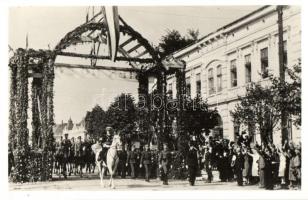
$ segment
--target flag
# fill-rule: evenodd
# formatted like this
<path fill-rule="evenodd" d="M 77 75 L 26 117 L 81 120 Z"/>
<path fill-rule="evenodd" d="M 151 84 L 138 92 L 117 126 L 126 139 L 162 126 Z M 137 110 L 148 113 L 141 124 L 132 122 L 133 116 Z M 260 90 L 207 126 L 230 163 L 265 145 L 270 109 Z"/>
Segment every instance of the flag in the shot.
<path fill-rule="evenodd" d="M 86 23 L 89 22 L 89 11 L 90 7 L 88 7 L 86 13 Z"/>
<path fill-rule="evenodd" d="M 116 56 L 118 49 L 119 39 L 120 35 L 119 26 L 119 19 L 118 10 L 116 6 L 104 6 L 102 9 L 105 19 L 107 23 L 108 37 L 108 41 L 109 51 L 111 58 L 112 61 L 115 61 Z"/>
<path fill-rule="evenodd" d="M 27 32 L 26 39 L 26 49 L 28 49 L 28 34 Z"/>

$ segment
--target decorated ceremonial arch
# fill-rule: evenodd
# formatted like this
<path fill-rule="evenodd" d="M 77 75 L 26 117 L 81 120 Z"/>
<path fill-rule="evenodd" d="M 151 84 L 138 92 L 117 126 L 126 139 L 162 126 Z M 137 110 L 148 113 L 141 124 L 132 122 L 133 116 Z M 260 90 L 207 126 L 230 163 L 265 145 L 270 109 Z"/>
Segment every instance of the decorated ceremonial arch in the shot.
<path fill-rule="evenodd" d="M 10 105 L 9 128 L 9 144 L 14 156 L 15 167 L 12 176 L 12 181 L 17 182 L 40 181 L 52 180 L 54 141 L 53 131 L 54 121 L 54 80 L 55 76 L 54 69 L 57 67 L 87 69 L 88 70 L 108 70 L 135 73 L 139 84 L 138 93 L 144 97 L 149 101 L 148 81 L 150 76 L 157 78 L 157 92 L 162 98 L 162 106 L 159 110 L 157 125 L 160 133 L 164 133 L 166 118 L 166 78 L 168 74 L 175 73 L 177 80 L 177 98 L 180 104 L 181 99 L 180 95 L 185 93 L 185 77 L 184 72 L 185 64 L 172 59 L 163 61 L 158 52 L 144 37 L 125 22 L 118 14 L 116 7 L 100 7 L 99 11 L 94 14 L 89 20 L 88 16 L 86 22 L 66 34 L 60 41 L 53 50 L 36 50 L 29 48 L 20 48 L 15 50 L 13 56 L 9 59 L 10 77 Z M 91 61 L 89 65 L 81 64 L 73 64 L 56 62 L 58 57 L 63 57 L 78 58 Z M 27 110 L 29 106 L 28 99 L 31 99 L 31 105 L 32 117 L 31 122 L 32 130 L 31 139 L 29 139 L 28 118 Z M 177 127 L 181 129 L 182 121 L 181 115 L 182 111 L 180 107 L 177 111 Z M 116 63 L 116 65 L 99 65 L 105 61 L 108 63 Z M 85 52 L 86 46 L 90 47 L 90 52 Z M 29 79 L 32 79 L 30 86 L 29 85 Z M 29 95 L 29 86 L 32 90 Z M 158 135 L 159 142 L 162 136 Z M 181 130 L 177 131 L 181 134 Z"/>

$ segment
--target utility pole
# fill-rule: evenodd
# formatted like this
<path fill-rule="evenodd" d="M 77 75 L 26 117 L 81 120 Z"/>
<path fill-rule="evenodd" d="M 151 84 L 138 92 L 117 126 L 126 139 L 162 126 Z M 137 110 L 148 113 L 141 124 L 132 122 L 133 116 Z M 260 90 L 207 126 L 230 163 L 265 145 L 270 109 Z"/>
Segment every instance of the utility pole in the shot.
<path fill-rule="evenodd" d="M 278 5 L 277 7 L 278 19 L 278 43 L 279 47 L 278 51 L 279 61 L 279 74 L 280 80 L 283 84 L 285 81 L 285 71 L 287 66 L 284 66 L 284 50 L 283 31 L 283 7 L 282 5 Z M 287 139 L 288 141 L 288 135 L 287 122 L 288 118 L 287 113 L 285 109 L 282 109 L 281 114 L 281 138 L 282 146 Z M 287 97 L 286 96 L 285 92 L 283 92 L 282 97 L 283 99 Z"/>

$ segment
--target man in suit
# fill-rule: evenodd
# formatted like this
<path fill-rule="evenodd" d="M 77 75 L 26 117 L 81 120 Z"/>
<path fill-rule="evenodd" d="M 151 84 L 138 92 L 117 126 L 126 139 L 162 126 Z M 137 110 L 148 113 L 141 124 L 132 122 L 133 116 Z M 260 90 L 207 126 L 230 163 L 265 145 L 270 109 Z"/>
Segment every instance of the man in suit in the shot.
<path fill-rule="evenodd" d="M 234 164 L 234 168 L 237 179 L 237 183 L 239 186 L 243 186 L 243 175 L 244 161 L 244 157 L 243 155 L 240 147 L 239 146 L 236 150 L 235 160 Z"/>
<path fill-rule="evenodd" d="M 134 145 L 131 146 L 131 151 L 128 151 L 127 156 L 126 166 L 128 166 L 128 164 L 130 165 L 131 169 L 131 178 L 133 179 L 137 178 L 135 176 L 135 172 L 136 164 L 137 154 L 136 154 Z"/>
<path fill-rule="evenodd" d="M 140 168 L 141 168 L 143 163 L 145 170 L 145 179 L 148 183 L 149 181 L 150 174 L 151 160 L 151 151 L 149 150 L 149 146 L 148 144 L 144 146 L 145 149 L 144 150 L 141 154 L 140 164 Z"/>
<path fill-rule="evenodd" d="M 206 146 L 204 150 L 203 161 L 204 159 L 204 167 L 206 171 L 207 175 L 207 180 L 208 184 L 209 182 L 210 184 L 213 179 L 212 168 L 212 148 L 208 146 Z"/>
<path fill-rule="evenodd" d="M 163 182 L 163 185 L 168 185 L 168 173 L 170 166 L 172 169 L 171 160 L 171 153 L 168 149 L 168 147 L 166 143 L 164 143 L 163 146 L 163 150 L 160 152 L 159 157 L 159 167 L 161 170 L 161 178 Z"/>
<path fill-rule="evenodd" d="M 195 183 L 196 175 L 198 168 L 198 154 L 197 150 L 194 146 L 192 142 L 190 142 L 189 145 L 189 150 L 186 157 L 186 168 L 188 169 L 189 175 L 189 181 L 191 186 L 193 186 Z"/>

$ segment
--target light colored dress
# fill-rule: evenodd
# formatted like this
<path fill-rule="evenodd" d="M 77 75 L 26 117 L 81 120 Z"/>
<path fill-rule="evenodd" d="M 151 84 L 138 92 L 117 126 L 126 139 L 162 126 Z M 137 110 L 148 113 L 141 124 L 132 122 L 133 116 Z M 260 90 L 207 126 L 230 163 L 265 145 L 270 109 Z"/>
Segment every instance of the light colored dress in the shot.
<path fill-rule="evenodd" d="M 259 155 L 258 153 L 255 153 L 251 154 L 251 155 L 253 159 L 252 166 L 252 176 L 254 177 L 259 176 L 258 171 L 258 165 Z"/>
<path fill-rule="evenodd" d="M 282 153 L 280 153 L 279 160 L 280 158 L 279 167 L 279 175 L 277 176 L 282 177 L 286 176 L 285 175 L 286 165 L 286 158 L 284 154 Z"/>

